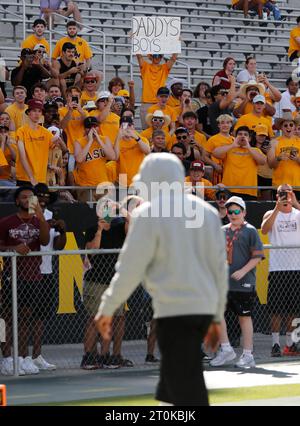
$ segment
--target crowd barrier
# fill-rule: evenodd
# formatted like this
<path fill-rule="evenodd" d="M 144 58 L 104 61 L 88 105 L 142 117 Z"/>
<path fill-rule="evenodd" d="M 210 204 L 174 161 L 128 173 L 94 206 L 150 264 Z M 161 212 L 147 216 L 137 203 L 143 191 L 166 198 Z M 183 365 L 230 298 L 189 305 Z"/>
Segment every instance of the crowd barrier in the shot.
<path fill-rule="evenodd" d="M 2 349 L 12 346 L 15 365 L 18 361 L 19 349 L 28 343 L 30 347 L 29 354 L 36 347 L 41 337 L 40 327 L 43 327 L 42 340 L 42 355 L 49 362 L 56 365 L 60 370 L 78 369 L 84 352 L 83 345 L 85 328 L 90 315 L 87 299 L 83 300 L 84 289 L 87 284 L 84 273 L 92 273 L 93 278 L 88 281 L 98 279 L 99 286 L 114 273 L 114 265 L 120 250 L 68 250 L 70 251 L 33 252 L 24 257 L 12 252 L 0 253 L 2 260 L 0 303 L 0 337 Z M 254 334 L 254 355 L 257 362 L 276 360 L 270 354 L 272 344 L 270 324 L 271 316 L 268 307 L 268 267 L 270 253 L 276 251 L 283 263 L 294 258 L 294 264 L 299 263 L 300 246 L 283 248 L 264 245 L 265 258 L 257 268 L 257 292 L 253 314 Z M 147 336 L 152 315 L 151 300 L 140 285 L 123 306 L 126 318 L 125 333 L 122 345 L 122 355 L 133 362 L 135 367 L 144 368 L 147 349 Z M 241 341 L 237 318 L 233 315 L 227 315 L 228 334 L 233 344 L 241 350 Z M 52 272 L 40 280 L 35 278 L 36 270 L 42 257 L 52 264 Z M 297 318 L 299 317 L 300 301 L 297 294 L 292 294 L 287 291 L 286 297 L 291 298 L 294 308 L 292 314 Z M 300 278 L 295 270 L 294 274 L 287 274 L 287 289 L 295 288 L 296 280 Z M 281 340 L 284 347 L 286 326 L 283 320 L 281 328 Z M 94 267 L 90 269 L 87 255 L 97 257 Z M 7 265 L 3 271 L 3 262 Z M 155 355 L 159 357 L 156 347 Z M 98 343 L 100 351 L 100 338 Z"/>

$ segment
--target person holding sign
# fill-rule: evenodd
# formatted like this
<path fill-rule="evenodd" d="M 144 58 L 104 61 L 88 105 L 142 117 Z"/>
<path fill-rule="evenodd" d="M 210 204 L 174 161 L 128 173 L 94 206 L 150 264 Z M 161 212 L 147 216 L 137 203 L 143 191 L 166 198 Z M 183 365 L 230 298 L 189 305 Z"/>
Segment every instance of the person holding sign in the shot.
<path fill-rule="evenodd" d="M 160 64 L 163 58 L 163 54 L 158 54 L 148 55 L 148 56 L 152 63 L 146 62 L 141 54 L 137 54 L 137 58 L 139 65 L 141 74 L 142 84 L 142 100 L 140 112 L 142 129 L 146 129 L 146 123 L 145 118 L 148 111 L 151 106 L 157 102 L 157 98 L 156 97 L 158 89 L 165 86 L 167 78 L 171 69 L 175 63 L 178 55 L 174 53 L 168 61 L 164 64 Z"/>

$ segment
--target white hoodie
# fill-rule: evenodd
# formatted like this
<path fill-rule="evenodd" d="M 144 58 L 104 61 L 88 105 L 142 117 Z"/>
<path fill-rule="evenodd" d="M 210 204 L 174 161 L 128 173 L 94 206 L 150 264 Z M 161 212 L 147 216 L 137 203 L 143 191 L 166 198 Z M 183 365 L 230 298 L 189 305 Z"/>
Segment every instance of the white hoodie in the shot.
<path fill-rule="evenodd" d="M 123 247 L 116 265 L 116 272 L 109 287 L 103 295 L 99 310 L 99 314 L 111 316 L 121 303 L 126 301 L 135 288 L 142 282 L 153 299 L 154 318 L 169 317 L 187 315 L 213 315 L 215 321 L 219 321 L 223 318 L 228 288 L 225 241 L 217 211 L 201 199 L 192 195 L 185 195 L 183 190 L 178 194 L 148 196 L 149 201 L 144 203 L 136 209 Z M 170 183 L 179 182 L 183 189 L 184 181 L 184 170 L 182 164 L 175 155 L 166 153 L 156 154 L 147 155 L 141 166 L 140 173 L 134 181 L 142 181 L 149 188 L 152 181 Z M 161 214 L 151 218 L 151 214 L 162 200 L 172 206 L 176 202 L 184 202 L 185 208 L 182 217 L 165 217 Z M 186 226 L 191 219 L 185 213 L 196 209 L 204 215 L 204 225 L 190 228 Z"/>

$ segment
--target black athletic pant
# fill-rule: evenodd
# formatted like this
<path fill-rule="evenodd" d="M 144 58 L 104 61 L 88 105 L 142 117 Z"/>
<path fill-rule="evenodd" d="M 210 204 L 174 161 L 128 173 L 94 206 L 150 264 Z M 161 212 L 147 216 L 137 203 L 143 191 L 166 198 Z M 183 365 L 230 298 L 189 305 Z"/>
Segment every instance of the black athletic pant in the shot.
<path fill-rule="evenodd" d="M 189 316 L 184 316 L 161 318 L 157 318 L 157 340 L 161 355 L 160 378 L 155 396 L 158 400 L 176 405 L 193 406 L 208 406 L 208 395 L 204 380 L 201 351 L 201 343 L 205 336 L 213 317 L 209 315 L 193 315 Z"/>

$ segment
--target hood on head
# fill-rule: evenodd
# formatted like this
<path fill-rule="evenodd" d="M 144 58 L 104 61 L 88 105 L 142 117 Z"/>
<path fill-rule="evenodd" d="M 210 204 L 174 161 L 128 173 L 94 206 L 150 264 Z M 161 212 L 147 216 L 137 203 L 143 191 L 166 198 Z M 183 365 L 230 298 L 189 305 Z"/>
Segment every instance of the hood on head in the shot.
<path fill-rule="evenodd" d="M 149 190 L 151 187 L 151 183 L 155 182 L 159 183 L 166 182 L 171 184 L 174 182 L 179 182 L 184 185 L 185 174 L 183 166 L 181 162 L 174 154 L 166 153 L 153 153 L 146 156 L 140 167 L 139 172 L 134 178 L 134 184 L 144 183 Z"/>

